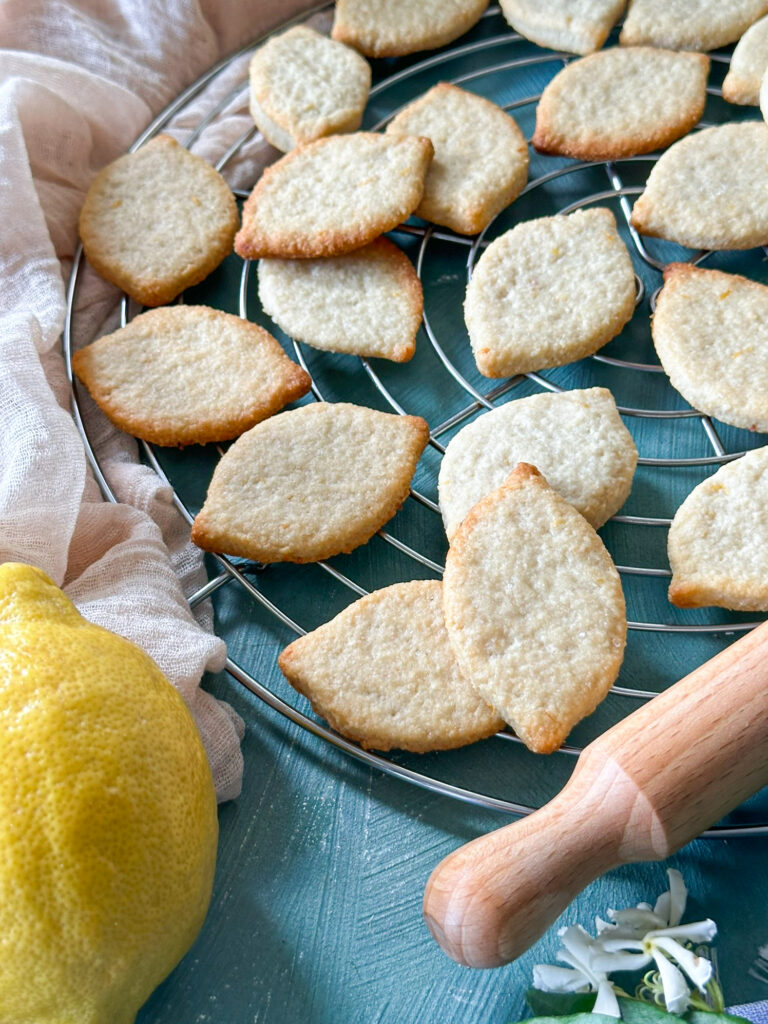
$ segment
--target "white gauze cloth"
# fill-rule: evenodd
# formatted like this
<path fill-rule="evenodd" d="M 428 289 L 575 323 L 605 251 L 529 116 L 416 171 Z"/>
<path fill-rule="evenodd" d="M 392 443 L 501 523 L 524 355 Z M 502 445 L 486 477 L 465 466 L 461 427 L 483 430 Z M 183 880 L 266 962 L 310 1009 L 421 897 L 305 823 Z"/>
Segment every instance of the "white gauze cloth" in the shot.
<path fill-rule="evenodd" d="M 66 310 L 65 289 L 77 240 L 77 218 L 89 183 L 100 168 L 124 152 L 158 112 L 211 65 L 309 4 L 306 0 L 30 0 L 6 0 L 0 7 L 0 414 L 0 561 L 24 561 L 40 567 L 62 586 L 86 618 L 132 640 L 149 653 L 181 693 L 197 722 L 209 757 L 219 800 L 234 798 L 241 789 L 243 723 L 232 709 L 199 688 L 202 672 L 222 670 L 226 655 L 224 643 L 213 635 L 210 608 L 202 607 L 192 614 L 185 598 L 205 583 L 201 554 L 189 543 L 189 529 L 172 504 L 170 491 L 138 459 L 135 441 L 115 430 L 89 400 L 83 416 L 100 465 L 120 505 L 104 501 L 91 475 L 80 436 L 69 411 L 69 390 L 59 343 Z M 76 296 L 76 348 L 115 326 L 119 292 L 87 271 Z M 212 160 L 250 125 L 246 92 L 203 133 L 193 151 Z M 247 69 L 244 56 L 171 126 L 179 141 Z M 250 187 L 271 152 L 258 136 L 237 165 L 229 169 L 233 186 Z"/>

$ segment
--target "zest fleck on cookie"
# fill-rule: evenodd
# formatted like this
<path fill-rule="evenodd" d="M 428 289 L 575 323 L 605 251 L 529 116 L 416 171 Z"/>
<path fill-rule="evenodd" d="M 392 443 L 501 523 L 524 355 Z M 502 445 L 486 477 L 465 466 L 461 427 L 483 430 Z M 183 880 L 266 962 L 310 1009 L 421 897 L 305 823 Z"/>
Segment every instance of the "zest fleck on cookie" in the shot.
<path fill-rule="evenodd" d="M 526 184 L 529 160 L 527 143 L 514 119 L 491 101 L 447 83 L 440 83 L 402 110 L 387 126 L 386 134 L 411 134 L 430 138 L 435 151 L 426 179 L 423 197 L 415 212 L 417 216 L 464 234 L 476 234 L 518 196 Z"/>
<path fill-rule="evenodd" d="M 290 683 L 310 700 L 314 709 L 338 732 L 369 749 L 387 750 L 394 748 L 423 752 L 459 747 L 494 734 L 505 726 L 502 718 L 477 693 L 461 673 L 446 632 L 442 604 L 442 584 L 437 581 L 414 581 L 386 587 L 358 600 L 326 624 L 295 641 L 282 652 L 277 662 Z"/>
<path fill-rule="evenodd" d="M 143 305 L 156 306 L 168 303 L 187 288 L 197 284 L 210 274 L 230 251 L 239 221 L 236 203 L 228 184 L 210 164 L 187 151 L 168 135 L 159 135 L 134 152 L 119 158 L 97 174 L 88 190 L 79 220 L 80 235 L 87 258 L 97 272 Z"/>
<path fill-rule="evenodd" d="M 474 507 L 457 532 L 447 556 L 443 589 L 446 628 L 460 667 L 484 699 L 493 705 L 532 751 L 550 753 L 562 743 L 574 725 L 597 706 L 616 679 L 623 657 L 627 630 L 624 599 L 618 573 L 599 537 L 585 519 L 551 488 L 535 468 L 521 462 L 503 485 Z"/>
<path fill-rule="evenodd" d="M 223 456 L 214 472 L 204 504 L 192 527 L 192 540 L 201 548 L 262 561 L 311 562 L 352 550 L 366 541 L 394 515 L 409 493 L 410 482 L 429 435 L 427 423 L 419 417 L 393 415 L 346 403 L 318 403 L 278 414 L 242 435 Z"/>
<path fill-rule="evenodd" d="M 154 444 L 180 446 L 230 440 L 310 391 L 310 376 L 286 356 L 278 342 L 264 329 L 240 318 L 208 307 L 177 305 L 143 313 L 122 328 L 77 351 L 72 358 L 73 369 L 104 413 L 120 429 Z"/>
<path fill-rule="evenodd" d="M 414 136 L 389 136 L 376 133 L 359 132 L 349 135 L 330 136 L 296 148 L 265 170 L 244 206 L 241 228 L 235 239 L 235 249 L 242 258 L 305 258 L 341 255 L 360 248 L 408 218 L 421 202 L 427 171 L 433 155 L 432 143 L 427 139 Z"/>

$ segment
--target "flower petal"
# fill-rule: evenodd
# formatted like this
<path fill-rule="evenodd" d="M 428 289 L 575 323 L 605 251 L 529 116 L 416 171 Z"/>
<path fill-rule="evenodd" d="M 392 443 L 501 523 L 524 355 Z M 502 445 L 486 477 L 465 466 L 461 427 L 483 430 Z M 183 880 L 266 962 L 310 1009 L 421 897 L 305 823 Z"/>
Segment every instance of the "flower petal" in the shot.
<path fill-rule="evenodd" d="M 697 955 L 671 938 L 661 936 L 653 940 L 653 947 L 660 949 L 666 954 L 673 958 L 702 992 L 713 974 L 713 965 L 707 958 Z"/>
<path fill-rule="evenodd" d="M 683 1014 L 689 1005 L 690 992 L 681 971 L 660 952 L 655 952 L 654 956 L 658 969 L 663 991 L 667 1011 L 676 1014 Z"/>
<path fill-rule="evenodd" d="M 620 951 L 618 952 L 608 952 L 601 956 L 595 956 L 592 963 L 593 969 L 597 972 L 611 973 L 615 971 L 633 971 L 642 969 L 652 962 L 652 957 L 644 953 L 632 953 Z"/>
<path fill-rule="evenodd" d="M 564 963 L 569 965 L 583 977 L 584 982 L 596 990 L 600 982 L 605 977 L 602 974 L 598 976 L 591 968 L 590 964 L 582 962 L 579 958 L 571 954 L 564 949 L 560 949 L 557 954 L 557 958 Z"/>
<path fill-rule="evenodd" d="M 664 920 L 667 925 L 670 923 L 670 909 L 671 905 L 670 892 L 664 891 L 658 898 L 653 909 L 655 914 Z"/>
<path fill-rule="evenodd" d="M 697 943 L 710 943 L 717 933 L 717 926 L 710 918 L 702 921 L 688 923 L 671 927 L 649 931 L 645 937 L 646 941 L 654 941 L 660 937 L 675 939 Z"/>
<path fill-rule="evenodd" d="M 670 886 L 669 893 L 670 905 L 667 919 L 670 926 L 675 926 L 679 924 L 681 920 L 686 907 L 688 892 L 681 873 L 675 869 L 670 868 L 667 872 Z"/>
<path fill-rule="evenodd" d="M 578 961 L 588 967 L 595 952 L 601 951 L 595 940 L 581 926 L 577 925 L 564 928 L 558 933 L 566 951 L 572 955 Z"/>
<path fill-rule="evenodd" d="M 600 940 L 603 950 L 607 953 L 611 953 L 623 950 L 629 950 L 644 951 L 645 947 L 643 940 L 639 938 L 625 938 L 620 935 L 615 937 L 612 935 L 603 935 Z"/>
<path fill-rule="evenodd" d="M 653 929 L 664 928 L 667 924 L 666 919 L 657 916 L 653 911 L 636 908 L 628 908 L 624 910 L 608 910 L 608 916 L 619 928 L 633 931 L 636 937 L 641 937 L 647 932 Z"/>
<path fill-rule="evenodd" d="M 533 969 L 533 983 L 535 988 L 545 992 L 570 993 L 589 990 L 591 986 L 588 981 L 580 971 L 553 965 L 535 965 Z"/>
<path fill-rule="evenodd" d="M 614 989 L 612 985 L 609 981 L 605 980 L 600 982 L 598 989 L 597 997 L 593 1008 L 591 1012 L 619 1018 L 621 1017 L 621 1013 Z"/>

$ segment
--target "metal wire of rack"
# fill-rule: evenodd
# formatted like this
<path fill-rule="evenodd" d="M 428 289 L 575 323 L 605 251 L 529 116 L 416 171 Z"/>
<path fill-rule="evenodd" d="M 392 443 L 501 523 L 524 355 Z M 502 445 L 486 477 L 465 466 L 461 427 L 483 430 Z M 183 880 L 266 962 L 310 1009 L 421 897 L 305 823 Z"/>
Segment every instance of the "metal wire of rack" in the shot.
<path fill-rule="evenodd" d="M 371 752 L 342 737 L 297 705 L 283 698 L 230 658 L 225 666 L 230 675 L 282 716 L 361 762 L 430 791 L 476 805 L 518 815 L 530 813 L 535 807 L 453 784 Z M 442 79 L 463 86 L 490 76 L 509 75 L 554 64 L 562 66 L 573 58 L 568 54 L 539 51 L 489 64 L 486 59 L 498 48 L 522 38 L 507 30 L 455 46 L 399 69 L 379 81 L 371 91 L 370 100 L 385 100 L 387 91 L 463 58 L 483 58 L 480 66 Z M 565 214 L 593 203 L 617 202 L 637 257 L 651 271 L 662 270 L 666 262 L 650 251 L 642 237 L 629 225 L 630 198 L 642 192 L 642 185 L 625 184 L 622 174 L 628 169 L 650 166 L 658 154 L 592 164 L 570 160 L 531 179 L 518 201 L 529 200 L 552 182 L 596 171 L 604 176 L 604 188 L 591 187 L 555 211 Z M 466 402 L 430 430 L 429 445 L 438 457 L 446 450 L 441 438 L 527 383 L 554 393 L 565 389 L 551 374 L 530 373 L 502 381 L 485 391 L 471 382 L 445 347 L 425 303 L 423 329 L 440 366 L 466 397 Z M 675 422 L 698 419 L 711 453 L 693 457 L 641 457 L 638 464 L 658 470 L 721 465 L 744 454 L 743 450 L 728 451 L 711 419 L 691 408 L 661 409 L 618 405 L 623 416 L 640 420 Z M 211 556 L 219 570 L 189 601 L 193 608 L 230 583 L 236 583 L 249 598 L 297 636 L 307 631 L 253 582 L 264 567 L 222 555 Z M 467 281 L 495 225 L 471 239 L 427 224 L 408 222 L 393 232 L 416 243 L 416 270 L 422 280 L 432 244 L 447 246 L 464 259 Z M 84 441 L 91 467 L 107 499 L 116 499 L 94 453 L 82 419 L 77 382 L 72 378 L 71 357 L 75 332 L 75 301 L 84 261 L 81 246 L 76 252 L 68 289 L 63 345 L 73 396 L 72 411 Z M 162 130 L 232 62 L 262 43 L 262 38 L 218 64 L 185 91 L 153 121 L 131 147 L 131 152 Z M 705 623 L 629 621 L 630 631 L 675 634 L 738 634 L 753 628 L 758 622 L 731 620 Z M 214 105 L 184 141 L 188 149 L 222 112 L 247 95 L 248 82 L 244 78 Z M 368 358 L 358 360 L 364 375 L 390 410 L 402 414 L 419 411 L 405 408 Z M 439 576 L 442 564 L 383 529 L 378 538 L 423 569 Z M 602 351 L 591 357 L 592 362 L 615 370 L 651 375 L 664 373 L 658 364 L 614 357 Z M 144 456 L 161 478 L 173 488 L 175 506 L 190 524 L 194 517 L 151 445 L 142 442 Z M 719 825 L 705 833 L 708 838 L 768 834 L 768 823 Z M 252 296 L 250 260 L 241 265 L 237 300 L 240 317 L 248 319 Z M 328 562 L 319 562 L 319 569 L 357 598 L 369 590 Z M 223 152 L 214 166 L 222 172 L 257 134 L 256 127 L 249 128 Z M 616 515 L 612 522 L 637 527 L 666 528 L 672 520 L 660 516 Z M 312 398 L 323 402 L 327 397 L 316 375 L 312 374 L 303 345 L 290 339 L 296 359 L 312 378 Z M 670 577 L 670 569 L 618 564 L 621 575 L 646 579 Z M 541 91 L 499 104 L 512 113 L 535 109 Z M 436 518 L 436 528 L 442 529 L 437 502 L 413 487 L 409 497 Z M 616 685 L 610 691 L 618 697 L 644 701 L 656 695 L 656 691 Z M 399 104 L 370 126 L 370 130 L 381 130 L 404 104 Z M 283 25 L 281 30 L 333 6 L 323 4 Z M 134 313 L 129 299 L 123 298 L 120 320 L 124 326 Z M 573 759 L 582 748 L 565 744 L 557 754 Z M 636 274 L 638 306 L 646 296 L 646 286 L 641 276 Z M 698 265 L 711 254 L 698 251 L 687 258 Z M 501 20 L 497 7 L 488 11 L 482 21 Z M 513 733 L 501 732 L 496 739 L 519 744 Z M 727 65 L 728 56 L 714 54 L 713 62 Z M 718 96 L 719 88 L 709 85 L 708 94 Z M 234 190 L 240 200 L 248 193 Z M 656 293 L 649 296 L 652 309 Z"/>

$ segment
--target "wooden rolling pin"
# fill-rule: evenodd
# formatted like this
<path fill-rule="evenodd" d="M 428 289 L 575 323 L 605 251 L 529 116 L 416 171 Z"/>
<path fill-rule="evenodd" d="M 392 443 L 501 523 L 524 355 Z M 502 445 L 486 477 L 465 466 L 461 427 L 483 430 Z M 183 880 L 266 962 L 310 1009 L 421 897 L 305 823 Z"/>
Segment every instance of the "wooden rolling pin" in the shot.
<path fill-rule="evenodd" d="M 664 859 L 768 783 L 768 621 L 623 720 L 583 750 L 569 782 L 555 798 L 533 814 L 463 846 L 443 860 L 431 874 L 424 896 L 424 916 L 434 938 L 453 959 L 468 966 L 493 967 L 509 962 L 525 951 L 547 929 L 582 888 L 609 869 L 633 861 Z"/>

